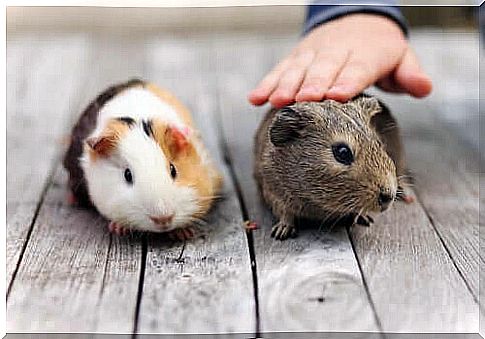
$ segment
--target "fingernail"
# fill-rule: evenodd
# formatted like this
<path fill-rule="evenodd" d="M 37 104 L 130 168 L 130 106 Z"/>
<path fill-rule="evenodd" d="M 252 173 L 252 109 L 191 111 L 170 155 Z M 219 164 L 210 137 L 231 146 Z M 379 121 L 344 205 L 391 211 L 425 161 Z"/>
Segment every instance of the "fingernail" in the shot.
<path fill-rule="evenodd" d="M 349 87 L 348 87 L 344 85 L 336 85 L 332 87 L 331 87 L 327 93 L 332 94 L 339 94 L 346 93 L 350 91 Z"/>
<path fill-rule="evenodd" d="M 308 85 L 301 88 L 299 94 L 315 94 L 319 92 L 319 88 L 315 87 L 317 86 Z"/>
<path fill-rule="evenodd" d="M 248 95 L 248 97 L 247 97 L 250 102 L 257 105 L 261 104 L 265 101 L 267 100 L 267 96 L 257 90 L 252 90 Z"/>
<path fill-rule="evenodd" d="M 323 93 L 320 88 L 319 88 L 315 86 L 305 86 L 301 88 L 296 97 L 296 100 L 299 101 L 312 100 L 316 100 L 320 99 L 323 94 Z"/>
<path fill-rule="evenodd" d="M 252 97 L 261 95 L 259 90 L 257 89 L 253 89 L 255 90 L 250 91 L 249 96 Z"/>
<path fill-rule="evenodd" d="M 279 101 L 286 101 L 291 100 L 293 99 L 291 93 L 285 90 L 277 90 L 270 96 L 270 100 L 271 99 Z"/>

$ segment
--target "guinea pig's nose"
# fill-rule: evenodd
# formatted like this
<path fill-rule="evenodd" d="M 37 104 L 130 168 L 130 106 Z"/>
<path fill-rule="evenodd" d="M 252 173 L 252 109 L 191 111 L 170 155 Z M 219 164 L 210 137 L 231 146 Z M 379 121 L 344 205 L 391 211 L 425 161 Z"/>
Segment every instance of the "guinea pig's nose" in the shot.
<path fill-rule="evenodd" d="M 385 211 L 390 205 L 394 198 L 393 197 L 389 192 L 381 189 L 378 199 L 378 202 L 381 207 L 381 211 Z"/>
<path fill-rule="evenodd" d="M 168 215 L 154 216 L 150 216 L 150 218 L 154 223 L 159 225 L 164 226 L 170 223 L 173 219 L 174 215 L 172 214 Z"/>

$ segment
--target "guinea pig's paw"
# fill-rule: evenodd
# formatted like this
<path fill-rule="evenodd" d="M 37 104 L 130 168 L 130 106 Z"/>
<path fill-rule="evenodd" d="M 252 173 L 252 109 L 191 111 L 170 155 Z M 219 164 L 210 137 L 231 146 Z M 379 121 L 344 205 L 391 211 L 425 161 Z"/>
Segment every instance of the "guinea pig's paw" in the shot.
<path fill-rule="evenodd" d="M 177 240 L 182 241 L 188 240 L 194 238 L 195 234 L 195 230 L 193 227 L 189 226 L 188 227 L 175 229 L 175 230 L 168 232 L 168 236 L 173 240 Z"/>
<path fill-rule="evenodd" d="M 292 237 L 293 238 L 297 236 L 297 232 L 295 227 L 280 220 L 278 223 L 277 223 L 272 227 L 271 236 L 278 240 L 284 240 L 288 238 L 288 237 Z"/>
<path fill-rule="evenodd" d="M 130 230 L 127 228 L 115 222 L 111 221 L 108 226 L 108 228 L 110 232 L 119 236 L 124 236 L 128 234 Z"/>
<path fill-rule="evenodd" d="M 400 186 L 399 185 L 397 192 L 396 198 L 397 200 L 405 202 L 406 204 L 410 204 L 414 202 L 415 200 L 415 198 L 407 192 L 407 190 Z"/>
<path fill-rule="evenodd" d="M 354 224 L 367 227 L 371 227 L 370 226 L 374 221 L 372 217 L 368 215 L 363 216 L 361 215 L 360 214 Z"/>
<path fill-rule="evenodd" d="M 406 194 L 402 196 L 402 201 L 403 201 L 407 204 L 409 204 L 414 203 L 415 199 L 414 197 L 408 194 Z"/>

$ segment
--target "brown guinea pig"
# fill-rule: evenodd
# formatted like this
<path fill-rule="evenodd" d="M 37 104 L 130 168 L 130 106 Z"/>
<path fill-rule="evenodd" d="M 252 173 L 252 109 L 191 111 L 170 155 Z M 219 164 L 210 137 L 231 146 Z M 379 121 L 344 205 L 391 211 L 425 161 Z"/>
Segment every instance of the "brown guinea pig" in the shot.
<path fill-rule="evenodd" d="M 296 236 L 295 217 L 301 217 L 326 220 L 350 216 L 355 220 L 372 221 L 365 216 L 371 212 L 381 212 L 389 208 L 398 197 L 409 202 L 410 197 L 406 196 L 403 189 L 405 171 L 403 153 L 398 126 L 388 109 L 375 98 L 361 95 L 346 103 L 341 103 L 331 100 L 320 102 L 301 102 L 279 109 L 273 109 L 268 112 L 258 129 L 255 142 L 255 176 L 264 200 L 268 204 L 279 221 L 272 227 L 272 237 L 283 240 L 290 236 Z"/>

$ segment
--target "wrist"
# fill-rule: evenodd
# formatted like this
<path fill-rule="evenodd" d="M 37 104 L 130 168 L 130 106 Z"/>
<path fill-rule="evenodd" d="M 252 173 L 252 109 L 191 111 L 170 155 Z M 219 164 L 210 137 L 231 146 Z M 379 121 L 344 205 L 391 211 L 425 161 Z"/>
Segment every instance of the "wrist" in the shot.
<path fill-rule="evenodd" d="M 354 27 L 358 30 L 367 30 L 372 27 L 377 31 L 399 35 L 404 39 L 406 38 L 406 35 L 399 24 L 395 22 L 392 18 L 378 14 L 372 13 L 352 13 L 335 19 L 321 26 L 332 25 L 338 25 L 350 27 Z"/>
<path fill-rule="evenodd" d="M 407 24 L 406 20 L 400 11 L 398 7 L 394 6 L 362 5 L 354 6 L 342 5 L 328 6 L 313 5 L 309 6 L 304 26 L 304 34 L 308 33 L 315 28 L 322 25 L 354 15 L 368 15 L 376 17 L 386 18 L 397 26 L 406 37 L 408 33 Z"/>

